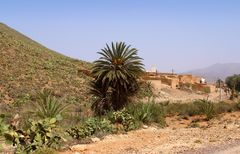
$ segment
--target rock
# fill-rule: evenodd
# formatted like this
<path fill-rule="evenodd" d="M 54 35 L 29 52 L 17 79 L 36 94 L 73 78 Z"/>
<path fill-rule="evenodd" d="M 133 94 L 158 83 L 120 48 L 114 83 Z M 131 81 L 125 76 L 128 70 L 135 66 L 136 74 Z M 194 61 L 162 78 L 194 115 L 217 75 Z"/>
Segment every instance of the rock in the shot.
<path fill-rule="evenodd" d="M 143 129 L 147 129 L 149 127 L 147 125 L 143 125 Z"/>
<path fill-rule="evenodd" d="M 82 144 L 82 146 L 80 143 L 79 145 L 75 145 L 70 148 L 72 151 L 81 151 L 79 152 L 87 150 L 87 146 Z"/>
<path fill-rule="evenodd" d="M 90 139 L 93 141 L 91 142 L 99 142 L 101 140 L 99 138 L 95 137 Z"/>
<path fill-rule="evenodd" d="M 233 129 L 237 128 L 236 125 L 232 124 L 230 124 L 230 126 L 229 124 L 227 128 L 229 129 Z"/>

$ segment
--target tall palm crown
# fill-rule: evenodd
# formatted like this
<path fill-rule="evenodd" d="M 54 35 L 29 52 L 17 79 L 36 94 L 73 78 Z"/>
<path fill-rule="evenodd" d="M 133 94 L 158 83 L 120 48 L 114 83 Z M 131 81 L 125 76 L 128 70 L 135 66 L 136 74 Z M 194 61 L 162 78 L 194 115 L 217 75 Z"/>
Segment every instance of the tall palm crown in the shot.
<path fill-rule="evenodd" d="M 103 86 L 105 86 L 111 88 L 113 92 L 113 95 L 115 103 L 119 103 L 122 104 L 126 95 L 133 90 L 136 85 L 137 87 L 137 79 L 144 69 L 143 67 L 142 60 L 143 59 L 138 56 L 137 55 L 137 49 L 133 48 L 132 49 L 130 45 L 127 46 L 124 42 L 119 42 L 121 43 L 111 43 L 111 47 L 107 44 L 105 48 L 101 50 L 103 51 L 102 52 L 98 52 L 101 56 L 98 60 L 94 62 L 94 67 L 93 65 L 92 73 L 95 78 L 96 82 L 101 82 Z"/>
<path fill-rule="evenodd" d="M 114 88 L 118 82 L 126 88 L 128 88 L 126 86 L 131 82 L 129 81 L 135 80 L 143 70 L 143 65 L 141 62 L 142 58 L 138 57 L 137 54 L 137 49 L 133 48 L 129 48 L 132 46 L 127 46 L 125 43 L 121 42 L 120 43 L 116 43 L 116 44 L 112 43 L 110 49 L 109 45 L 106 45 L 106 48 L 102 49 L 102 52 L 98 52 L 102 57 L 98 60 L 94 62 L 94 66 L 92 72 L 94 76 L 95 76 L 97 80 L 102 80 L 102 83 L 112 86 Z"/>

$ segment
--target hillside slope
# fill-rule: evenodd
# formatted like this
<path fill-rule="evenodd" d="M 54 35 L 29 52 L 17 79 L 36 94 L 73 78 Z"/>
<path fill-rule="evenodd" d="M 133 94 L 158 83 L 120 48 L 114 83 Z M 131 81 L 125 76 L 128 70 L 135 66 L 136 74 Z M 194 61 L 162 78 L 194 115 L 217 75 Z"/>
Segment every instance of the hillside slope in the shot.
<path fill-rule="evenodd" d="M 240 74 L 240 63 L 219 63 L 215 64 L 205 68 L 193 70 L 186 73 L 193 74 L 199 76 L 205 77 L 209 82 L 214 82 L 218 79 L 221 78 L 219 79 L 225 80 L 226 77 L 232 75 L 236 74 Z"/>
<path fill-rule="evenodd" d="M 87 95 L 87 83 L 90 79 L 88 76 L 81 72 L 81 70 L 90 68 L 91 64 L 86 62 L 70 58 L 48 49 L 45 47 L 16 31 L 5 25 L 0 23 L 0 103 L 22 103 L 27 102 L 32 100 L 31 97 L 45 87 L 53 90 L 59 97 L 63 98 L 63 97 L 70 101 L 80 101 L 86 99 Z"/>

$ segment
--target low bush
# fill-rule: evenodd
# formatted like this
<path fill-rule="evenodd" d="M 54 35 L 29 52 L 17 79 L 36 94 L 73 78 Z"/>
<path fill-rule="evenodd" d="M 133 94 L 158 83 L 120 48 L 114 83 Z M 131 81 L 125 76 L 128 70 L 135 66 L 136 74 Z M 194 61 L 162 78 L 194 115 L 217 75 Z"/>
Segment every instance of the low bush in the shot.
<path fill-rule="evenodd" d="M 129 112 L 126 108 L 122 108 L 124 109 L 118 111 L 112 112 L 111 112 L 107 115 L 110 121 L 114 124 L 119 124 L 123 126 L 124 131 L 128 131 L 133 130 L 139 127 L 138 126 L 136 119 L 129 113 Z"/>
<path fill-rule="evenodd" d="M 196 128 L 200 127 L 198 123 L 193 121 L 194 122 L 192 122 L 187 126 L 190 128 Z"/>
<path fill-rule="evenodd" d="M 214 110 L 216 114 L 219 114 L 228 112 L 232 112 L 238 110 L 237 103 L 227 103 L 222 101 L 218 103 L 214 103 Z"/>
<path fill-rule="evenodd" d="M 208 120 L 212 119 L 215 113 L 214 108 L 214 106 L 212 102 L 207 100 L 199 100 L 200 105 L 200 109 L 203 114 L 205 115 L 207 120 Z"/>
<path fill-rule="evenodd" d="M 5 132 L 8 131 L 9 127 L 9 125 L 5 123 L 4 119 L 2 118 L 0 118 L 0 136 L 4 135 Z"/>
<path fill-rule="evenodd" d="M 140 103 L 132 104 L 127 107 L 127 109 L 132 116 L 138 121 L 145 124 L 156 123 L 162 126 L 165 124 L 164 113 L 163 109 L 163 105 L 161 104 L 157 104 L 153 102 L 148 102 L 150 103 Z"/>
<path fill-rule="evenodd" d="M 49 118 L 37 121 L 29 120 L 29 126 L 27 130 L 15 129 L 11 129 L 8 131 L 4 133 L 4 138 L 5 136 L 6 141 L 14 146 L 16 146 L 16 152 L 21 153 L 29 153 L 34 151 L 40 148 L 46 148 L 44 147 L 53 148 L 57 148 L 59 145 L 62 138 L 56 132 L 56 128 L 57 130 L 56 124 L 57 120 L 54 118 Z"/>
<path fill-rule="evenodd" d="M 111 133 L 109 132 L 114 132 L 114 127 L 112 123 L 108 119 L 104 118 L 101 119 L 96 117 L 91 117 L 81 123 L 80 126 L 73 127 L 67 130 L 66 132 L 71 136 L 76 139 L 80 139 L 92 136 L 93 135 L 96 133 L 100 132 Z"/>
<path fill-rule="evenodd" d="M 139 99 L 140 98 L 150 97 L 154 95 L 153 90 L 153 86 L 151 82 L 147 82 L 143 81 L 139 83 L 139 87 L 136 95 Z"/>
<path fill-rule="evenodd" d="M 169 103 L 163 106 L 164 107 L 164 111 L 166 115 L 177 115 L 175 114 L 185 116 L 187 115 L 188 116 L 192 116 L 201 114 L 201 113 L 198 103 L 194 102 L 190 102 L 188 103 Z"/>
<path fill-rule="evenodd" d="M 33 154 L 57 154 L 58 153 L 55 149 L 51 148 L 43 147 L 45 148 L 40 148 L 33 152 Z"/>
<path fill-rule="evenodd" d="M 236 102 L 236 107 L 239 111 L 240 109 L 240 100 L 237 104 Z"/>
<path fill-rule="evenodd" d="M 206 119 L 209 120 L 214 117 L 214 115 L 223 113 L 235 111 L 240 109 L 240 105 L 237 103 L 230 103 L 222 102 L 214 103 L 210 101 L 206 100 L 195 100 L 195 101 L 187 103 L 168 103 L 167 105 L 163 105 L 164 111 L 166 115 L 179 115 L 186 116 L 202 115 L 202 114 L 206 115 Z"/>
<path fill-rule="evenodd" d="M 114 133 L 118 131 L 129 131 L 138 128 L 138 125 L 136 121 L 132 115 L 125 108 L 119 111 L 112 111 L 108 112 L 105 116 L 99 117 L 91 117 L 82 121 L 79 126 L 76 126 L 71 128 L 66 131 L 70 136 L 76 139 L 83 139 L 97 134 L 101 134 Z"/>
<path fill-rule="evenodd" d="M 111 121 L 105 118 L 104 118 L 100 120 L 99 123 L 99 127 L 98 128 L 100 132 L 108 133 L 109 132 L 115 132 L 116 131 L 113 124 L 112 125 Z"/>
<path fill-rule="evenodd" d="M 73 127 L 67 130 L 67 133 L 71 136 L 76 139 L 82 139 L 98 134 L 114 133 L 120 131 L 130 131 L 139 128 L 139 126 L 143 123 L 149 124 L 152 123 L 156 123 L 162 126 L 165 124 L 163 108 L 161 104 L 152 103 L 146 104 L 148 103 L 136 103 L 138 104 L 133 104 L 126 107 L 118 111 L 110 111 L 105 115 L 101 117 L 93 117 L 86 119 L 81 122 L 79 126 Z"/>

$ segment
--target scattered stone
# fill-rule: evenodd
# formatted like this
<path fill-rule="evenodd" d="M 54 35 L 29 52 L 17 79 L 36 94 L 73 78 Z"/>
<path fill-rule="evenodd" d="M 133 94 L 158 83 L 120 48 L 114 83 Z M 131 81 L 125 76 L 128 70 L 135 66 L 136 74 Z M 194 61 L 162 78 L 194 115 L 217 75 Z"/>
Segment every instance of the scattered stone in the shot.
<path fill-rule="evenodd" d="M 71 149 L 71 151 L 77 151 L 81 152 L 87 150 L 87 145 L 80 144 L 78 145 L 73 146 L 69 149 Z"/>
<path fill-rule="evenodd" d="M 143 128 L 146 129 L 149 127 L 147 125 L 143 125 Z"/>
<path fill-rule="evenodd" d="M 95 142 L 99 142 L 101 140 L 99 138 L 95 137 L 90 139 L 92 140 L 90 141 Z"/>
<path fill-rule="evenodd" d="M 201 143 L 203 142 L 200 140 L 195 140 L 194 143 L 202 144 Z"/>
<path fill-rule="evenodd" d="M 230 125 L 226 126 L 226 129 L 230 129 L 230 130 L 238 127 L 235 126 L 237 125 L 232 124 L 228 124 Z"/>

